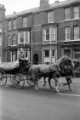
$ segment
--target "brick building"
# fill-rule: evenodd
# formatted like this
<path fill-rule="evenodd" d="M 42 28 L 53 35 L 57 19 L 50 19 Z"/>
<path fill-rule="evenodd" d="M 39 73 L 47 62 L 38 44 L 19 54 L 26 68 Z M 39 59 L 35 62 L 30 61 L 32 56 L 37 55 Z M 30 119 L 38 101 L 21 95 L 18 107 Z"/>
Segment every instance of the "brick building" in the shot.
<path fill-rule="evenodd" d="M 4 35 L 5 29 L 5 10 L 4 5 L 0 4 L 0 64 L 2 60 L 3 62 L 3 49 L 4 45 L 3 47 L 4 41 L 3 42 L 5 35 L 5 33 Z"/>
<path fill-rule="evenodd" d="M 6 45 L 4 48 L 4 60 L 9 61 L 13 61 L 17 59 L 18 58 L 18 54 L 21 48 L 25 49 L 24 50 L 25 56 L 29 58 L 29 60 L 33 63 L 37 63 L 54 62 L 60 57 L 64 54 L 66 54 L 74 58 L 80 59 L 80 0 L 69 0 L 61 2 L 57 1 L 55 3 L 51 4 L 49 4 L 49 0 L 40 0 L 40 7 L 31 9 L 30 10 L 26 10 L 19 13 L 14 13 L 13 15 L 7 16 L 6 17 L 6 35 L 5 33 L 6 39 L 5 40 Z"/>

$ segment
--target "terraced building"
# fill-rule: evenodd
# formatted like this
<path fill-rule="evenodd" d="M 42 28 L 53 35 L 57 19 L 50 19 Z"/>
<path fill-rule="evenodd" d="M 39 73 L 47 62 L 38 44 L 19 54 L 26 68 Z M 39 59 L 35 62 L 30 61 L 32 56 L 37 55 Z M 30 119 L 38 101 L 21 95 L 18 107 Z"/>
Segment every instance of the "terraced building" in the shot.
<path fill-rule="evenodd" d="M 80 0 L 67 0 L 62 2 L 56 1 L 55 3 L 51 4 L 49 4 L 49 0 L 40 0 L 40 7 L 35 8 L 27 10 L 17 13 L 15 13 L 9 16 L 6 16 L 6 37 L 5 41 L 6 45 L 4 48 L 4 59 L 7 61 L 14 61 L 18 58 L 18 54 L 21 49 L 23 49 L 25 54 L 25 57 L 28 57 L 31 62 L 36 64 L 39 63 L 51 63 L 55 62 L 58 58 L 65 54 L 66 54 L 74 58 L 80 59 Z"/>

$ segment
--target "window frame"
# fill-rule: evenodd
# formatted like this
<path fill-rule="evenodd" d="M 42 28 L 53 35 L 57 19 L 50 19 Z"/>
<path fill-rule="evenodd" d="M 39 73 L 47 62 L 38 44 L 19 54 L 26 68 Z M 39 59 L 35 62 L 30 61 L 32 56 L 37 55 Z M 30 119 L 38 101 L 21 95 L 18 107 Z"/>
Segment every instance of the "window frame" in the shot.
<path fill-rule="evenodd" d="M 57 27 L 50 26 L 46 28 L 43 28 L 42 33 L 42 37 L 43 41 L 57 41 Z M 47 30 L 48 30 L 48 31 L 47 32 Z"/>
<path fill-rule="evenodd" d="M 12 21 L 10 19 L 8 22 L 8 29 L 9 31 L 12 30 Z"/>
<path fill-rule="evenodd" d="M 65 28 L 65 38 L 66 42 L 67 40 L 71 40 L 71 27 L 67 26 Z"/>
<path fill-rule="evenodd" d="M 75 6 L 74 8 L 73 6 L 73 18 L 75 19 L 79 19 L 79 13 L 80 9 L 79 11 L 79 6 Z M 77 9 L 76 10 L 76 8 L 77 8 Z"/>
<path fill-rule="evenodd" d="M 57 27 L 54 27 L 50 26 L 49 29 L 50 41 L 57 41 Z"/>
<path fill-rule="evenodd" d="M 51 57 L 54 58 L 55 56 L 55 49 L 52 49 L 51 52 Z M 54 50 L 54 54 L 53 56 L 53 52 Z"/>
<path fill-rule="evenodd" d="M 68 8 L 63 9 L 65 10 L 65 14 L 64 17 L 65 15 L 65 20 L 71 19 L 71 10 L 69 6 Z"/>
<path fill-rule="evenodd" d="M 44 52 L 44 58 L 49 58 L 50 56 L 50 50 L 49 49 L 45 49 Z M 47 56 L 46 53 L 46 52 L 48 52 Z"/>
<path fill-rule="evenodd" d="M 28 18 L 27 17 L 23 17 L 22 20 L 22 22 L 23 26 L 22 24 L 23 28 L 26 28 L 28 25 Z"/>
<path fill-rule="evenodd" d="M 78 26 L 74 26 L 73 30 L 74 36 L 74 40 L 77 39 L 79 39 L 80 37 L 79 38 L 80 27 Z M 78 29 L 76 32 L 75 28 L 79 28 Z"/>
<path fill-rule="evenodd" d="M 17 27 L 17 20 L 15 18 L 12 23 L 13 25 L 13 29 L 14 31 Z"/>
<path fill-rule="evenodd" d="M 54 11 L 49 11 L 48 14 L 48 23 L 54 23 L 55 19 L 54 21 Z"/>

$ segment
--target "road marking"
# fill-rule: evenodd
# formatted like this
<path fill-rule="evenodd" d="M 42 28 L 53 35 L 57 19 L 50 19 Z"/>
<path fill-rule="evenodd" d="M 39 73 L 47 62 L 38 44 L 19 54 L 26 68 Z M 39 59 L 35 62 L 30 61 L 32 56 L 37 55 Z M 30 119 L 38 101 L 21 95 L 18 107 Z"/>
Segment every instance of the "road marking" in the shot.
<path fill-rule="evenodd" d="M 58 93 L 59 95 L 64 96 L 71 96 L 76 97 L 80 97 L 80 94 L 74 94 L 62 93 Z"/>

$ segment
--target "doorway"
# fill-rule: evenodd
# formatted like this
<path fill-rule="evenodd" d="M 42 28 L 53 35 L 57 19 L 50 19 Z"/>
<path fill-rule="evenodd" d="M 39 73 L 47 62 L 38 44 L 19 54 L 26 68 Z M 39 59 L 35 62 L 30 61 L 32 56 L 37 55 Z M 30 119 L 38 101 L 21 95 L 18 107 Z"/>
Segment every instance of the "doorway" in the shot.
<path fill-rule="evenodd" d="M 39 60 L 39 58 L 38 54 L 34 54 L 33 59 L 33 64 L 38 64 Z"/>

